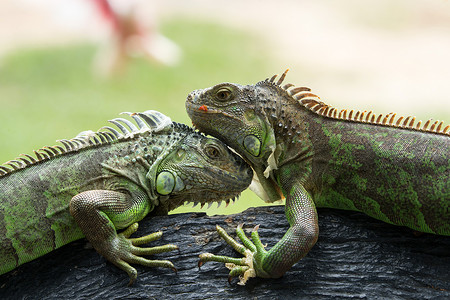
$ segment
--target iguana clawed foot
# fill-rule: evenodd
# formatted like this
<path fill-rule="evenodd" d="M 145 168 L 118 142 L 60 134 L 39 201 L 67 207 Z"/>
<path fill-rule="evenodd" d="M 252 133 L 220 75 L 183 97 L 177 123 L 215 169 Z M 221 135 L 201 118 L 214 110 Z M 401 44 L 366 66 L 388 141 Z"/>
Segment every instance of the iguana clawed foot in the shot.
<path fill-rule="evenodd" d="M 210 261 L 223 262 L 230 271 L 228 281 L 231 282 L 232 278 L 238 276 L 240 280 L 238 284 L 243 285 L 246 283 L 249 278 L 258 276 L 261 277 L 267 277 L 266 274 L 262 268 L 262 263 L 267 252 L 264 248 L 264 246 L 261 242 L 257 231 L 259 227 L 259 225 L 254 228 L 251 234 L 251 240 L 246 236 L 242 228 L 243 224 L 240 224 L 236 229 L 237 235 L 244 245 L 237 242 L 231 237 L 226 232 L 224 229 L 217 225 L 216 228 L 220 236 L 231 246 L 238 252 L 245 256 L 242 258 L 235 258 L 224 256 L 220 256 L 209 253 L 204 253 L 199 255 L 200 259 L 198 266 L 201 267 L 205 262 Z"/>
<path fill-rule="evenodd" d="M 117 235 L 116 241 L 112 241 L 110 249 L 108 252 L 107 258 L 118 267 L 128 273 L 130 280 L 129 285 L 133 284 L 137 277 L 137 271 L 129 263 L 138 264 L 149 267 L 160 267 L 169 268 L 176 272 L 178 270 L 174 267 L 173 263 L 167 260 L 151 260 L 141 257 L 144 255 L 151 255 L 171 251 L 178 249 L 178 246 L 172 244 L 168 244 L 161 246 L 146 248 L 136 247 L 138 246 L 159 239 L 162 235 L 161 231 L 153 233 L 152 234 L 137 238 L 129 238 L 130 235 L 137 231 L 138 227 L 138 223 L 134 223 L 125 230 Z"/>

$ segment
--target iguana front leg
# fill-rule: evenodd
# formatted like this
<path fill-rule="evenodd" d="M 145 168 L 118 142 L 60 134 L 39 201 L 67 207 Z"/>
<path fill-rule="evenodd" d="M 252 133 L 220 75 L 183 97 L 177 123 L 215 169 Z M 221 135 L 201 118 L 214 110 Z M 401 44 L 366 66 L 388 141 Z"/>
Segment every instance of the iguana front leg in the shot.
<path fill-rule="evenodd" d="M 303 186 L 298 181 L 287 190 L 285 213 L 290 227 L 281 240 L 267 252 L 261 242 L 257 230 L 257 226 L 251 235 L 251 240 L 246 237 L 240 225 L 237 229 L 237 234 L 244 245 L 239 244 L 228 235 L 224 230 L 219 227 L 218 231 L 224 240 L 229 244 L 237 251 L 246 256 L 241 259 L 214 255 L 209 253 L 200 254 L 200 259 L 199 266 L 208 261 L 212 261 L 225 262 L 230 269 L 230 277 L 240 275 L 241 278 L 240 283 L 245 284 L 246 280 L 251 277 L 277 278 L 282 276 L 290 267 L 306 255 L 316 242 L 318 237 L 318 220 L 317 213 L 312 198 Z"/>
<path fill-rule="evenodd" d="M 154 233 L 140 238 L 129 238 L 129 236 L 137 230 L 138 226 L 136 222 L 141 220 L 150 210 L 148 197 L 145 193 L 138 190 L 133 192 L 125 193 L 106 190 L 91 190 L 79 194 L 73 197 L 70 203 L 70 212 L 86 237 L 96 250 L 107 259 L 121 269 L 128 273 L 130 280 L 129 284 L 131 285 L 137 277 L 137 273 L 136 269 L 130 266 L 130 263 L 153 267 L 163 267 L 170 268 L 176 271 L 175 267 L 170 261 L 164 260 L 150 260 L 140 257 L 143 255 L 150 255 L 174 250 L 179 248 L 177 246 L 170 244 L 158 247 L 146 248 L 137 247 L 137 246 L 157 239 L 163 236 L 161 232 Z M 128 228 L 121 233 L 117 234 L 117 229 L 122 229 Z"/>

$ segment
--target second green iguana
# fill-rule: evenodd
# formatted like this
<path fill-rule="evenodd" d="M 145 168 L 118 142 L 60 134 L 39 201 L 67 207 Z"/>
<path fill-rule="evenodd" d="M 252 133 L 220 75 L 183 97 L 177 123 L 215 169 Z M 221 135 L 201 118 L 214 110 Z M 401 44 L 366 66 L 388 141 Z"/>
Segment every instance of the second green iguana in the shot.
<path fill-rule="evenodd" d="M 200 264 L 207 261 L 232 262 L 230 276 L 242 275 L 241 283 L 254 276 L 276 278 L 281 276 L 294 264 L 307 254 L 317 240 L 319 231 L 316 207 L 325 207 L 359 211 L 380 220 L 393 224 L 406 226 L 419 231 L 442 235 L 450 235 L 450 147 L 449 126 L 444 127 L 443 122 L 426 122 L 423 126 L 413 118 L 396 118 L 394 114 L 376 116 L 371 112 L 340 111 L 322 102 L 307 88 L 283 83 L 286 72 L 277 80 L 277 75 L 253 85 L 242 85 L 225 83 L 189 94 L 185 105 L 195 127 L 205 133 L 221 139 L 246 159 L 255 171 L 255 182 L 260 182 L 252 189 L 269 203 L 286 197 L 285 211 L 290 228 L 277 244 L 269 250 L 265 250 L 255 229 L 252 233 L 252 242 L 246 237 L 240 226 L 236 231 L 244 246 L 237 243 L 218 226 L 219 234 L 239 252 L 245 256 L 242 260 L 202 253 Z"/>
<path fill-rule="evenodd" d="M 160 238 L 163 233 L 159 232 L 139 238 L 128 238 L 137 228 L 137 223 L 153 210 L 164 214 L 188 201 L 203 204 L 232 200 L 250 184 L 253 173 L 247 164 L 218 140 L 201 135 L 186 125 L 173 122 L 167 116 L 155 111 L 147 111 L 143 113 L 128 113 L 136 123 L 120 118 L 110 120 L 119 130 L 106 126 L 97 132 L 87 131 L 70 140 L 60 140 L 62 145 L 40 148 L 34 155 L 23 155 L 0 166 L 0 274 L 6 273 L 20 265 L 85 236 L 97 251 L 114 264 L 128 273 L 131 283 L 137 278 L 137 271 L 129 264 L 140 264 L 145 266 L 175 268 L 171 262 L 166 260 L 150 260 L 141 256 L 175 250 L 177 246 L 170 244 L 158 247 L 142 248 L 137 246 Z M 120 233 L 115 232 L 121 229 L 126 229 Z"/>

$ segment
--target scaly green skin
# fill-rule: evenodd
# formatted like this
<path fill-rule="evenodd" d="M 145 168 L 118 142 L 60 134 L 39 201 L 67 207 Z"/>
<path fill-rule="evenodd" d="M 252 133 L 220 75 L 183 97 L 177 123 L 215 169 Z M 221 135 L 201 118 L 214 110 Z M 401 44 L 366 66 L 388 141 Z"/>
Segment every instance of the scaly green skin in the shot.
<path fill-rule="evenodd" d="M 429 123 L 418 129 L 411 129 L 410 118 L 402 124 L 403 118 L 397 120 L 391 115 L 376 120 L 358 112 L 356 116 L 343 111 L 338 115 L 336 110 L 319 101 L 307 88 L 294 88 L 289 84 L 281 86 L 285 73 L 278 82 L 274 82 L 275 77 L 249 86 L 225 83 L 207 89 L 194 91 L 188 96 L 186 107 L 195 127 L 204 132 L 220 139 L 233 148 L 250 163 L 262 188 L 255 191 L 268 201 L 278 200 L 280 189 L 286 200 L 286 214 L 290 228 L 280 241 L 269 251 L 264 250 L 256 231 L 252 234 L 252 242 L 246 238 L 242 230 L 238 228 L 238 235 L 245 245 L 234 244 L 225 232 L 219 232 L 235 249 L 247 257 L 239 261 L 207 254 L 201 255 L 201 263 L 208 261 L 232 262 L 230 276 L 243 274 L 242 283 L 252 276 L 279 278 L 294 264 L 304 257 L 315 243 L 319 232 L 316 207 L 329 207 L 363 212 L 375 218 L 393 224 L 406 226 L 419 231 L 450 236 L 450 139 L 442 125 L 437 122 L 428 130 Z"/>
<path fill-rule="evenodd" d="M 83 132 L 74 139 L 61 141 L 64 146 L 45 147 L 36 152 L 36 159 L 30 156 L 19 158 L 0 167 L 0 274 L 5 273 L 24 263 L 34 259 L 66 244 L 85 236 L 99 253 L 129 274 L 131 283 L 136 279 L 137 271 L 128 264 L 134 263 L 152 267 L 157 266 L 175 269 L 171 261 L 149 260 L 140 256 L 154 254 L 177 249 L 176 245 L 148 248 L 141 248 L 137 246 L 159 238 L 162 232 L 135 239 L 127 238 L 137 230 L 137 223 L 150 212 L 165 213 L 181 205 L 186 201 L 204 203 L 227 201 L 236 196 L 250 184 L 252 172 L 248 165 L 218 140 L 205 137 L 185 125 L 171 122 L 169 118 L 155 111 L 131 114 L 139 127 L 124 119 L 111 120 L 122 132 L 110 127 L 98 132 Z M 117 229 L 127 229 L 118 235 Z"/>

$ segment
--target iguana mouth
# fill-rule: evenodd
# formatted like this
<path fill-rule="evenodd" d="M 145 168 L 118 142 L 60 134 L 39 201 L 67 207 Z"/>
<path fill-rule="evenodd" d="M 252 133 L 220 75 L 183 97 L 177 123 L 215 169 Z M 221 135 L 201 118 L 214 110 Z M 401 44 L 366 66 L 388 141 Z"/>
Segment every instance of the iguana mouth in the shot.
<path fill-rule="evenodd" d="M 186 108 L 188 112 L 189 113 L 193 113 L 201 115 L 204 114 L 220 114 L 231 117 L 232 116 L 226 113 L 227 112 L 217 110 L 213 108 L 211 108 L 206 105 L 197 105 L 190 102 L 187 102 L 186 104 Z"/>
<path fill-rule="evenodd" d="M 232 117 L 231 115 L 227 113 L 222 110 L 217 110 L 205 104 L 200 105 L 194 103 L 198 101 L 199 97 L 200 96 L 196 95 L 189 94 L 187 98 L 186 104 L 185 104 L 188 114 L 195 114 L 199 115 L 208 114 L 221 114 L 228 117 Z"/>
<path fill-rule="evenodd" d="M 212 119 L 211 115 L 221 115 L 225 117 L 234 118 L 230 115 L 225 112 L 210 108 L 206 105 L 197 105 L 191 102 L 196 100 L 197 98 L 188 97 L 188 101 L 186 103 L 186 110 L 192 122 L 192 125 L 195 129 L 204 134 L 210 134 L 210 132 L 205 131 L 203 126 L 201 125 L 201 119 L 208 120 Z M 195 114 L 196 118 L 191 117 Z M 199 121 L 194 121 L 194 119 L 199 120 Z"/>

